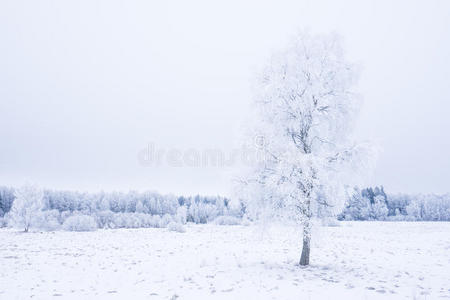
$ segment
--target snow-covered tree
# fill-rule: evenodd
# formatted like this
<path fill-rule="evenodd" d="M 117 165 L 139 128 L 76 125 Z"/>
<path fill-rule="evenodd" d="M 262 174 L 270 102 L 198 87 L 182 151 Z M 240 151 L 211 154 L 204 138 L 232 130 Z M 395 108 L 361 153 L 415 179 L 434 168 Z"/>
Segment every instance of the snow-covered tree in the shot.
<path fill-rule="evenodd" d="M 12 206 L 12 204 L 14 200 L 14 189 L 8 187 L 0 186 L 0 217 L 4 217 L 4 214 L 9 212 Z"/>
<path fill-rule="evenodd" d="M 37 216 L 40 212 L 44 206 L 43 199 L 43 191 L 35 186 L 31 185 L 25 185 L 15 191 L 15 199 L 13 205 L 9 214 L 15 226 L 19 226 L 24 228 L 27 233 L 33 221 Z"/>
<path fill-rule="evenodd" d="M 69 231 L 93 231 L 97 230 L 97 224 L 94 218 L 90 216 L 86 215 L 75 215 L 67 218 L 63 224 L 63 226 L 64 230 Z"/>
<path fill-rule="evenodd" d="M 296 36 L 285 50 L 275 54 L 256 81 L 255 92 L 256 122 L 252 134 L 263 159 L 258 161 L 256 168 L 243 182 L 253 191 L 247 207 L 251 210 L 256 210 L 259 217 L 280 217 L 298 221 L 303 227 L 303 247 L 299 265 L 309 265 L 312 219 L 315 215 L 318 206 L 322 206 L 334 214 L 340 213 L 346 198 L 344 186 L 356 176 L 348 172 L 360 165 L 364 147 L 353 144 L 351 133 L 355 117 L 359 109 L 360 98 L 353 90 L 357 77 L 356 67 L 345 60 L 339 39 L 336 35 L 312 35 L 301 31 Z"/>
<path fill-rule="evenodd" d="M 371 211 L 371 204 L 370 199 L 363 196 L 359 188 L 355 187 L 352 195 L 350 195 L 345 208 L 340 218 L 344 220 L 354 220 L 356 221 L 369 220 Z"/>
<path fill-rule="evenodd" d="M 374 197 L 374 203 L 371 204 L 371 206 L 370 219 L 375 220 L 384 220 L 387 218 L 389 210 L 388 209 L 386 205 L 386 202 L 384 197 L 380 195 L 378 195 Z"/>

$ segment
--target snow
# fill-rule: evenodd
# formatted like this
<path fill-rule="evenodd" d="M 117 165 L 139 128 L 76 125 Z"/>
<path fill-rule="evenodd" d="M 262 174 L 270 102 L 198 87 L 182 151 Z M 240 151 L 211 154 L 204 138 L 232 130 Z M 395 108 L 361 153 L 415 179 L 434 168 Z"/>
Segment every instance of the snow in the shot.
<path fill-rule="evenodd" d="M 423 299 L 450 298 L 450 223 L 358 222 L 341 222 L 339 227 L 318 227 L 312 237 L 311 266 L 302 268 L 297 265 L 300 254 L 301 231 L 289 227 L 277 226 L 263 230 L 257 226 L 185 225 L 186 232 L 182 233 L 157 228 L 139 229 L 100 230 L 93 232 L 36 232 L 24 233 L 9 229 L 0 229 L 0 299 L 48 299 L 52 298 L 77 299 L 189 299 L 322 299 Z"/>

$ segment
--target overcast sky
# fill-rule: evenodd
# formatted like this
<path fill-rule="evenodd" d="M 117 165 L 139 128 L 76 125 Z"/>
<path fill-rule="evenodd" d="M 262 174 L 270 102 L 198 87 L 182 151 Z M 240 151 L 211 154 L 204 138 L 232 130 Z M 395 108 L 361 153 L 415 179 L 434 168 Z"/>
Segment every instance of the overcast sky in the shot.
<path fill-rule="evenodd" d="M 251 100 L 250 83 L 252 75 L 264 62 L 272 51 L 282 47 L 297 29 L 305 28 L 314 33 L 337 31 L 344 39 L 347 57 L 364 66 L 359 88 L 366 101 L 356 130 L 359 138 L 376 141 L 383 149 L 370 184 L 383 184 L 388 192 L 450 192 L 450 1 L 239 1 L 235 0 L 221 1 L 33 1 L 3 0 L 0 6 L 0 184 L 18 186 L 27 181 L 51 188 L 90 190 L 111 190 L 148 189 L 175 193 L 228 194 L 234 167 L 178 167 L 164 163 L 157 167 L 141 166 L 137 154 L 149 144 L 158 150 L 176 149 L 180 151 L 218 149 L 227 153 L 239 146 L 240 128 Z"/>

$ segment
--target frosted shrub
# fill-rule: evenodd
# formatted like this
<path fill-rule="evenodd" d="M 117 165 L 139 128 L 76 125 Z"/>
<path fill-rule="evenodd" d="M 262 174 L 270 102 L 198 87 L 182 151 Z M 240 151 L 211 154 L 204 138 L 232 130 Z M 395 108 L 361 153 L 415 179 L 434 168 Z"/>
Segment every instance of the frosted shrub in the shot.
<path fill-rule="evenodd" d="M 116 213 L 114 214 L 113 215 L 113 228 L 127 228 L 127 222 L 126 218 L 123 213 Z"/>
<path fill-rule="evenodd" d="M 100 211 L 95 214 L 95 218 L 99 228 L 113 228 L 115 227 L 114 222 L 114 213 L 108 210 L 109 211 Z"/>
<path fill-rule="evenodd" d="M 84 215 L 75 215 L 67 218 L 63 224 L 63 229 L 67 231 L 93 231 L 97 230 L 97 224 L 94 218 L 90 216 Z"/>
<path fill-rule="evenodd" d="M 404 221 L 409 221 L 408 216 L 407 216 L 400 214 L 395 214 L 397 215 L 389 216 L 387 218 L 388 221 L 392 221 L 396 222 L 395 221 L 399 222 Z"/>
<path fill-rule="evenodd" d="M 167 229 L 170 231 L 178 232 L 180 233 L 184 233 L 186 231 L 183 225 L 179 223 L 174 222 L 170 222 L 169 224 L 168 222 Z"/>
<path fill-rule="evenodd" d="M 42 211 L 38 213 L 35 217 L 35 221 L 36 227 L 46 231 L 52 231 L 59 230 L 61 226 L 60 221 L 59 223 L 60 215 L 59 211 L 55 210 L 48 210 L 46 211 Z"/>
<path fill-rule="evenodd" d="M 40 228 L 45 231 L 55 231 L 60 229 L 61 228 L 61 224 L 54 219 L 50 220 L 47 220 Z"/>
<path fill-rule="evenodd" d="M 153 227 L 155 228 L 164 227 L 173 219 L 168 220 L 169 214 L 163 222 L 159 215 L 155 215 L 153 216 L 148 214 L 142 213 L 111 213 L 111 224 L 108 228 L 147 228 Z"/>
<path fill-rule="evenodd" d="M 173 221 L 173 219 L 171 215 L 167 214 L 165 214 L 161 219 L 160 223 L 160 227 L 163 228 L 167 226 L 167 225 Z"/>
<path fill-rule="evenodd" d="M 231 216 L 218 216 L 214 221 L 215 224 L 218 225 L 239 225 L 241 224 L 241 220 L 235 217 Z"/>
<path fill-rule="evenodd" d="M 149 225 L 150 225 L 149 227 L 157 228 L 161 227 L 161 217 L 158 215 L 150 215 L 150 217 L 149 221 L 150 221 Z"/>
<path fill-rule="evenodd" d="M 144 213 L 135 213 L 134 216 L 136 220 L 136 221 L 139 225 L 139 227 L 147 228 L 149 227 L 153 227 L 152 224 L 152 216 Z"/>
<path fill-rule="evenodd" d="M 144 227 L 142 221 L 142 220 L 139 215 L 140 214 L 130 213 L 126 213 L 128 214 L 124 214 L 126 221 L 126 228 L 135 228 Z"/>
<path fill-rule="evenodd" d="M 180 206 L 179 208 L 178 206 L 177 212 L 175 217 L 177 221 L 178 222 L 182 224 L 186 224 L 187 220 L 187 210 L 186 206 Z"/>
<path fill-rule="evenodd" d="M 329 227 L 339 227 L 340 225 L 339 221 L 335 218 L 331 217 L 325 217 L 321 219 L 321 222 L 322 226 Z"/>

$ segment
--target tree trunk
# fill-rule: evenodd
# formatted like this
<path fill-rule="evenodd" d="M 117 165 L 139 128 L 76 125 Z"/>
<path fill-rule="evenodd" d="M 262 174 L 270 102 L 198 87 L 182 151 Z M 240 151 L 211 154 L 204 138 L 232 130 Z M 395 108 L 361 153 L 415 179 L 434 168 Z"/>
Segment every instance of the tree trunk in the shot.
<path fill-rule="evenodd" d="M 309 219 L 305 222 L 303 230 L 303 246 L 300 260 L 300 264 L 301 266 L 305 266 L 309 265 L 310 251 L 310 232 L 311 234 L 310 227 L 310 221 Z"/>

